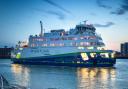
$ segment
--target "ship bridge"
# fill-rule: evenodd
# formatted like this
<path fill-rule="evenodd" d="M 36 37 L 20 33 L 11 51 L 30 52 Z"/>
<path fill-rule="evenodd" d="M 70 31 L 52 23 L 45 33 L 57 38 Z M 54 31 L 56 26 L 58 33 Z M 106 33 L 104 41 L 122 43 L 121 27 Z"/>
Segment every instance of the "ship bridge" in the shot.
<path fill-rule="evenodd" d="M 79 34 L 84 34 L 88 33 L 91 34 L 95 34 L 95 32 L 96 28 L 91 24 L 90 25 L 84 24 L 78 24 L 80 25 L 76 25 L 75 29 L 70 29 L 69 33 L 72 34 L 76 35 Z"/>

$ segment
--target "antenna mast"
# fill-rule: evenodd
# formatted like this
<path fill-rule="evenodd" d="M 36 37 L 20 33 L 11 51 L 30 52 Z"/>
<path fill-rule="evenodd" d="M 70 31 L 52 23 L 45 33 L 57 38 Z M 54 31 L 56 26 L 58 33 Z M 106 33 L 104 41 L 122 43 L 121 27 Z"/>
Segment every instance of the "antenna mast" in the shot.
<path fill-rule="evenodd" d="M 40 37 L 41 36 L 43 36 L 43 25 L 42 21 L 40 21 L 41 29 Z"/>

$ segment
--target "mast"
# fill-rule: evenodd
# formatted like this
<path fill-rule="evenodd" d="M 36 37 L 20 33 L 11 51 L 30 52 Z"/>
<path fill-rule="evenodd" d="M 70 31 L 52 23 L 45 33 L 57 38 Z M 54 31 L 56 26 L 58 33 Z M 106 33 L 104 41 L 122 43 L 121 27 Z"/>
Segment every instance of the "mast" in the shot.
<path fill-rule="evenodd" d="M 43 25 L 42 21 L 40 21 L 41 31 L 40 36 L 43 36 Z"/>

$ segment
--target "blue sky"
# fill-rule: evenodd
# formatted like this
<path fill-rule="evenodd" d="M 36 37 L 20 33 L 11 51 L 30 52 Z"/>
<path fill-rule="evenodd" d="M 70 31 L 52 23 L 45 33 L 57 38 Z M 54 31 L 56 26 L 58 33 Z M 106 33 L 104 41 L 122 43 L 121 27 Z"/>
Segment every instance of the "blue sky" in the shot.
<path fill-rule="evenodd" d="M 67 30 L 75 27 L 75 25 L 85 20 L 89 20 L 86 22 L 89 24 L 93 24 L 96 28 L 98 33 L 102 36 L 103 40 L 105 43 L 107 48 L 110 49 L 119 50 L 120 48 L 120 43 L 128 41 L 128 25 L 128 0 L 0 0 L 0 46 L 9 45 L 9 46 L 14 45 L 20 40 L 27 40 L 29 35 L 33 34 L 31 35 L 39 34 L 40 30 L 40 26 L 39 21 L 42 20 L 46 32 L 48 32 L 52 29 L 58 29 L 63 28 Z"/>

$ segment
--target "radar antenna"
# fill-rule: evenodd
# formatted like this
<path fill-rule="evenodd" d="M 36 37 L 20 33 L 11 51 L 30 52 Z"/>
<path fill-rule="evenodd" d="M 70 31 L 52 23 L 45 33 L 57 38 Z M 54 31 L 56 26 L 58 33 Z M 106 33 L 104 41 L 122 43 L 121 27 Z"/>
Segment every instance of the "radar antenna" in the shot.
<path fill-rule="evenodd" d="M 89 20 L 84 20 L 86 21 L 83 21 L 86 26 L 86 22 Z"/>

